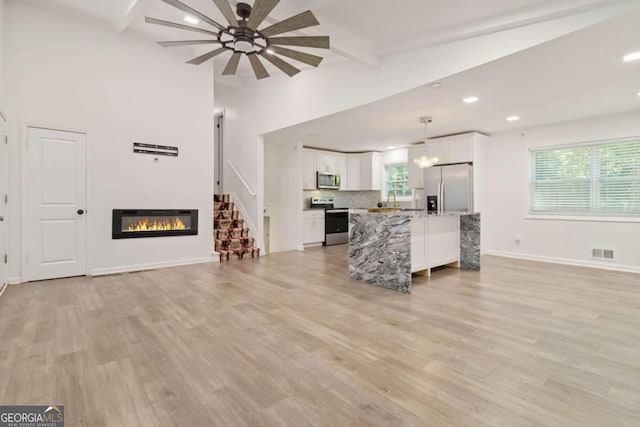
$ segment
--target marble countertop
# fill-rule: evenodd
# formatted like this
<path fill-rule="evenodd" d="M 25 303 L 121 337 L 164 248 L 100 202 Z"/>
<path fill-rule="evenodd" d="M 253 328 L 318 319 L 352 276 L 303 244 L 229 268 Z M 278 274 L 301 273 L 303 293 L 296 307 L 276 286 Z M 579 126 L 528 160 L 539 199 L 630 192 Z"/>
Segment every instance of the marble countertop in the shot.
<path fill-rule="evenodd" d="M 351 209 L 350 212 L 353 211 L 353 213 L 371 215 L 385 215 L 389 216 L 396 215 L 412 217 L 433 216 L 460 216 L 479 215 L 479 212 L 446 212 L 441 214 L 437 213 L 433 213 L 427 212 L 423 210 L 403 210 L 401 209 L 395 212 L 363 212 L 359 209 Z"/>

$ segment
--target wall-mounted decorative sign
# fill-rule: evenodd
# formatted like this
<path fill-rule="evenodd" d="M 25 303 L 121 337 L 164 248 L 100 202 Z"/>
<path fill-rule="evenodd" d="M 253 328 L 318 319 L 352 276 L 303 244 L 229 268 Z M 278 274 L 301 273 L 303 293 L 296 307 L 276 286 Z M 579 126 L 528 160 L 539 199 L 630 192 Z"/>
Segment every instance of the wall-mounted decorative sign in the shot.
<path fill-rule="evenodd" d="M 133 153 L 156 155 L 169 156 L 174 157 L 178 157 L 178 147 L 166 146 L 133 142 Z"/>

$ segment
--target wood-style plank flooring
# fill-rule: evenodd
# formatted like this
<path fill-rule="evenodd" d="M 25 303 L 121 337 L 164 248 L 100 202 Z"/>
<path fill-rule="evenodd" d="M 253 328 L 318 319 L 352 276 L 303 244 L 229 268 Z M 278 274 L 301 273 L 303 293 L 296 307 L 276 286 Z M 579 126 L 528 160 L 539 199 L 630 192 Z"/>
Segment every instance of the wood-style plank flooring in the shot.
<path fill-rule="evenodd" d="M 636 275 L 489 257 L 484 257 L 482 273 L 445 269 L 435 271 L 431 278 L 415 277 L 412 296 L 348 280 L 346 245 L 270 255 L 257 260 L 191 266 L 95 278 L 77 278 L 11 286 L 0 300 L 0 404 L 64 404 L 68 426 L 591 426 L 640 426 L 640 275 Z"/>

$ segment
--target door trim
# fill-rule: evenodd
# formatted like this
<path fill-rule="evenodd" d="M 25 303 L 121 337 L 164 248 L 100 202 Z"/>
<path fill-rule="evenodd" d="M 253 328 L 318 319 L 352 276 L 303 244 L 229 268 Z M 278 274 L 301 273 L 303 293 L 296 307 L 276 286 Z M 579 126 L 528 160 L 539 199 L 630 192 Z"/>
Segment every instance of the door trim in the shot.
<path fill-rule="evenodd" d="M 87 131 L 74 128 L 46 125 L 29 122 L 21 122 L 20 148 L 21 166 L 20 182 L 21 190 L 20 210 L 21 218 L 20 237 L 21 247 L 20 256 L 21 284 L 33 280 L 29 277 L 26 257 L 28 253 L 28 228 L 25 214 L 28 210 L 28 200 L 27 185 L 29 178 L 27 173 L 28 143 L 28 130 L 31 128 L 80 134 L 84 135 L 86 144 L 85 157 L 86 172 L 85 181 L 87 219 L 85 225 L 85 252 L 86 256 L 84 270 L 85 277 L 90 270 L 91 257 L 90 256 L 90 232 L 92 223 L 91 219 L 93 210 L 93 201 L 91 188 L 88 184 L 93 181 L 90 179 L 91 171 L 89 160 L 89 139 Z"/>
<path fill-rule="evenodd" d="M 223 194 L 224 192 L 224 157 L 225 125 L 224 121 L 225 117 L 225 112 L 214 113 L 214 182 L 214 194 Z M 218 193 L 219 186 L 221 193 Z"/>

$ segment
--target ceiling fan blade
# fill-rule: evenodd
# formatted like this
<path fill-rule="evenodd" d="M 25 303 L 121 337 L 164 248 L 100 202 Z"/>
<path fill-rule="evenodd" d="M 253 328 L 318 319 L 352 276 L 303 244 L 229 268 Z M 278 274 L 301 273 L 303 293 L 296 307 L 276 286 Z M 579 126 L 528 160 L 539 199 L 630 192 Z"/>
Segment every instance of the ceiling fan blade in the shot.
<path fill-rule="evenodd" d="M 210 18 L 178 0 L 162 0 L 162 1 L 183 11 L 208 23 L 219 30 L 227 30 L 223 26 Z"/>
<path fill-rule="evenodd" d="M 318 56 L 306 53 L 277 46 L 271 46 L 270 48 L 276 53 L 307 64 L 316 67 L 323 61 L 323 58 Z"/>
<path fill-rule="evenodd" d="M 238 21 L 235 14 L 232 9 L 231 6 L 227 0 L 212 0 L 228 22 L 231 26 L 238 27 L 239 25 Z"/>
<path fill-rule="evenodd" d="M 228 49 L 223 47 L 204 54 L 191 60 L 187 62 L 188 64 L 199 65 L 216 56 L 227 51 Z"/>
<path fill-rule="evenodd" d="M 256 31 L 258 27 L 275 7 L 279 2 L 281 0 L 256 0 L 253 6 L 249 19 L 246 26 Z"/>
<path fill-rule="evenodd" d="M 237 71 L 240 59 L 241 59 L 242 54 L 238 52 L 234 52 L 222 73 L 222 75 L 235 75 Z"/>
<path fill-rule="evenodd" d="M 218 34 L 217 33 L 199 28 L 181 24 L 170 22 L 148 17 L 145 17 L 145 22 L 148 23 L 166 26 L 169 27 L 181 29 L 198 32 L 206 34 L 216 36 L 217 38 Z"/>
<path fill-rule="evenodd" d="M 307 11 L 277 23 L 261 31 L 261 33 L 268 37 L 275 35 L 297 30 L 319 25 L 319 23 L 311 11 Z"/>
<path fill-rule="evenodd" d="M 262 79 L 270 77 L 269 73 L 267 71 L 264 66 L 261 62 L 256 54 L 248 54 L 247 56 L 250 62 L 257 79 Z"/>
<path fill-rule="evenodd" d="M 297 68 L 285 61 L 278 57 L 274 55 L 266 54 L 261 54 L 262 57 L 270 62 L 290 77 L 292 77 L 300 72 L 301 70 Z"/>
<path fill-rule="evenodd" d="M 193 45 L 213 44 L 217 44 L 221 43 L 217 40 L 190 40 L 188 41 L 170 41 L 156 42 L 160 45 L 164 47 L 173 47 Z"/>
<path fill-rule="evenodd" d="M 330 49 L 330 41 L 329 36 L 295 36 L 293 37 L 277 37 L 269 38 L 269 42 L 273 45 L 283 45 L 307 47 Z"/>

